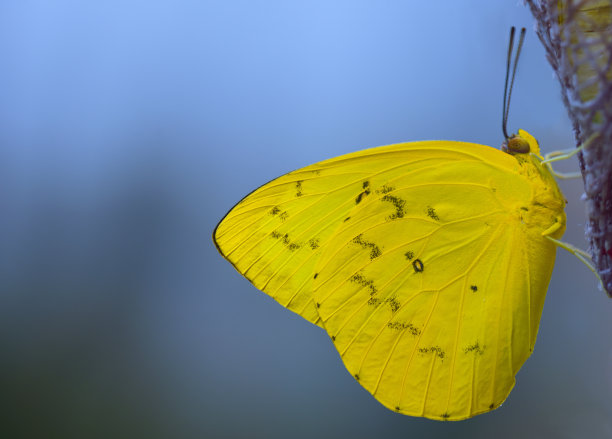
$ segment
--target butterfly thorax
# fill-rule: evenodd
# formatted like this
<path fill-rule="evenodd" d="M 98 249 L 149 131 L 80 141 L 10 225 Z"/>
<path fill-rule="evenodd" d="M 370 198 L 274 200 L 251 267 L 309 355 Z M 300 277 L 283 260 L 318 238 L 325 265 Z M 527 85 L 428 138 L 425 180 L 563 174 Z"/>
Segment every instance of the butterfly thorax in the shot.
<path fill-rule="evenodd" d="M 521 222 L 529 226 L 529 230 L 538 234 L 547 235 L 558 239 L 563 235 L 566 225 L 566 217 L 564 212 L 565 200 L 556 182 L 547 165 L 543 164 L 538 143 L 532 135 L 520 129 L 518 134 L 511 137 L 504 142 L 504 150 L 515 157 L 520 167 L 518 172 L 527 179 L 532 189 L 531 199 L 528 206 L 519 206 Z"/>

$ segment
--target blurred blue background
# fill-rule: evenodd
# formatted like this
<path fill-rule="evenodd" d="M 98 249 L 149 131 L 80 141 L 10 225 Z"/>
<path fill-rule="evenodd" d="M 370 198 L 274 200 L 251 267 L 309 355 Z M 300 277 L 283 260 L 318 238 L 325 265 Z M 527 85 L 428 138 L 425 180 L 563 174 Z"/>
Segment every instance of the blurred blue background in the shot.
<path fill-rule="evenodd" d="M 557 85 L 535 33 L 529 11 L 518 1 L 267 1 L 108 0 L 99 2 L 23 0 L 0 3 L 0 436 L 9 438 L 180 437 L 236 438 L 373 437 L 538 438 L 612 437 L 612 302 L 599 290 L 592 274 L 572 256 L 559 251 L 535 351 L 518 375 L 517 386 L 501 409 L 460 423 L 444 423 L 396 415 L 381 406 L 349 376 L 326 335 L 251 286 L 217 253 L 210 236 L 217 222 L 243 196 L 269 179 L 314 162 L 362 148 L 411 140 L 452 139 L 498 146 L 502 140 L 500 124 L 506 47 L 511 24 L 529 28 L 515 88 L 508 129 L 526 128 L 539 139 L 544 152 L 573 146 L 573 137 Z M 585 248 L 581 181 L 560 183 L 569 202 L 566 240 Z M 566 171 L 576 167 L 574 162 L 558 165 Z"/>

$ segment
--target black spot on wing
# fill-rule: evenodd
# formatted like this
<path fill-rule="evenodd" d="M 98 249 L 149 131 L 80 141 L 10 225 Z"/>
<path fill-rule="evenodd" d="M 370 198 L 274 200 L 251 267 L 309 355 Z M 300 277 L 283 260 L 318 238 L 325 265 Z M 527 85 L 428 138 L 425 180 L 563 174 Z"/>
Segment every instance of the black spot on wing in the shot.
<path fill-rule="evenodd" d="M 368 288 L 370 292 L 370 295 L 373 295 L 377 293 L 377 289 L 374 284 L 374 280 L 368 279 L 366 277 L 359 273 L 357 273 L 352 276 L 349 280 L 352 282 L 362 286 Z"/>
<path fill-rule="evenodd" d="M 475 285 L 471 285 L 470 288 L 473 292 L 477 292 L 478 291 L 478 287 Z"/>
<path fill-rule="evenodd" d="M 370 189 L 370 185 L 369 181 L 365 181 L 362 185 L 363 192 L 362 190 L 361 194 L 360 192 L 356 198 L 355 203 L 358 204 L 363 200 L 363 198 L 371 193 Z"/>
<path fill-rule="evenodd" d="M 388 328 L 399 331 L 407 330 L 411 335 L 416 336 L 420 335 L 422 331 L 411 323 L 399 322 L 395 321 L 397 322 L 389 322 L 387 325 Z"/>
<path fill-rule="evenodd" d="M 409 260 L 412 260 L 413 256 L 414 258 L 414 253 L 413 251 L 409 251 L 405 253 L 405 257 Z"/>
<path fill-rule="evenodd" d="M 392 220 L 404 217 L 405 213 L 405 209 L 406 201 L 400 198 L 393 195 L 387 195 L 382 196 L 381 201 L 392 203 L 396 210 L 395 213 L 391 214 L 388 218 Z"/>
<path fill-rule="evenodd" d="M 495 408 L 495 404 L 493 403 L 491 403 L 488 408 L 491 410 Z"/>
<path fill-rule="evenodd" d="M 390 307 L 392 312 L 395 313 L 401 306 L 400 302 L 398 301 L 396 297 L 391 297 L 386 299 L 385 298 L 385 303 L 387 303 Z"/>
<path fill-rule="evenodd" d="M 375 243 L 371 242 L 365 241 L 362 234 L 360 234 L 353 238 L 352 242 L 359 245 L 365 249 L 370 249 L 370 259 L 372 260 L 380 256 L 382 253 L 379 247 Z"/>
<path fill-rule="evenodd" d="M 283 234 L 277 231 L 274 231 L 270 233 L 271 237 L 280 241 L 288 250 L 293 251 L 297 250 L 298 249 L 302 246 L 302 244 L 294 242 L 292 242 L 289 236 L 287 233 Z"/>
<path fill-rule="evenodd" d="M 385 184 L 380 188 L 376 190 L 377 195 L 378 194 L 386 194 L 396 189 L 392 186 Z"/>
<path fill-rule="evenodd" d="M 270 210 L 269 214 L 278 218 L 282 221 L 285 221 L 288 217 L 289 215 L 287 211 L 281 211 L 279 207 L 275 206 Z"/>
<path fill-rule="evenodd" d="M 464 348 L 464 352 L 465 354 L 474 353 L 480 355 L 484 354 L 485 346 L 480 346 L 479 342 L 477 340 L 476 342 Z"/>
<path fill-rule="evenodd" d="M 313 277 L 315 280 L 318 276 L 318 273 L 315 273 Z"/>
<path fill-rule="evenodd" d="M 413 268 L 416 273 L 419 273 L 424 271 L 424 267 L 423 262 L 419 259 L 415 259 L 412 263 Z"/>
<path fill-rule="evenodd" d="M 418 351 L 422 354 L 429 354 L 431 353 L 441 359 L 444 359 L 445 355 L 445 353 L 442 349 L 442 348 L 436 345 L 437 346 L 432 346 L 423 348 L 419 348 Z"/>
<path fill-rule="evenodd" d="M 313 238 L 308 241 L 308 244 L 312 250 L 319 248 L 320 244 L 320 239 L 318 238 Z"/>
<path fill-rule="evenodd" d="M 441 413 L 440 417 L 445 420 L 447 420 L 450 416 L 451 415 L 447 412 L 446 412 L 442 414 Z"/>
<path fill-rule="evenodd" d="M 301 197 L 303 194 L 302 189 L 302 185 L 303 181 L 301 180 L 297 180 L 295 186 L 296 193 L 295 196 L 297 197 Z"/>
<path fill-rule="evenodd" d="M 439 221 L 440 219 L 436 212 L 434 208 L 430 206 L 428 206 L 427 209 L 427 216 L 434 220 Z"/>
<path fill-rule="evenodd" d="M 381 301 L 382 300 L 376 297 L 372 297 L 368 300 L 367 304 L 371 306 L 376 306 L 380 305 Z"/>

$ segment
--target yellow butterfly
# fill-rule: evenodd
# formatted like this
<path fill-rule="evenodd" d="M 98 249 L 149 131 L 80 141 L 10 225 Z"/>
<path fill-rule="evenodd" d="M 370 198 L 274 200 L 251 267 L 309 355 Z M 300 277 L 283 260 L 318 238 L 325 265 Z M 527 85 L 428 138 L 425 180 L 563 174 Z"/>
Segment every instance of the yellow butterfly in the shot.
<path fill-rule="evenodd" d="M 289 173 L 267 183 L 245 197 L 222 219 L 212 235 L 219 252 L 246 278 L 285 307 L 326 330 L 351 375 L 383 405 L 402 414 L 442 420 L 461 420 L 499 407 L 515 384 L 515 375 L 533 350 L 545 297 L 554 264 L 556 245 L 565 230 L 564 198 L 533 137 L 521 129 L 516 136 L 508 136 L 503 151 L 482 145 L 452 141 L 427 141 L 396 144 L 369 149 L 326 160 Z M 504 132 L 508 105 L 504 97 Z"/>

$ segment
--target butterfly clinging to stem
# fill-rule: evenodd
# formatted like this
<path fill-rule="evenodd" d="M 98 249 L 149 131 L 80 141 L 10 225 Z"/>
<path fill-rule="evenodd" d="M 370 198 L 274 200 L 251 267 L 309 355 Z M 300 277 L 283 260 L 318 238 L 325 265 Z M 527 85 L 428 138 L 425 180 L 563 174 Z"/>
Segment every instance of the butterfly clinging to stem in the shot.
<path fill-rule="evenodd" d="M 511 92 L 525 29 L 521 33 L 512 70 L 514 27 L 509 46 L 502 121 L 505 141 L 501 150 L 478 144 L 453 141 L 422 141 L 376 147 L 333 158 L 290 172 L 259 187 L 232 208 L 214 230 L 213 239 L 220 253 L 251 283 L 283 305 L 326 331 L 350 374 L 384 406 L 399 413 L 441 420 L 461 420 L 499 407 L 515 384 L 515 375 L 532 352 L 559 241 L 565 230 L 564 198 L 533 136 L 523 130 L 509 137 L 506 128 Z"/>

